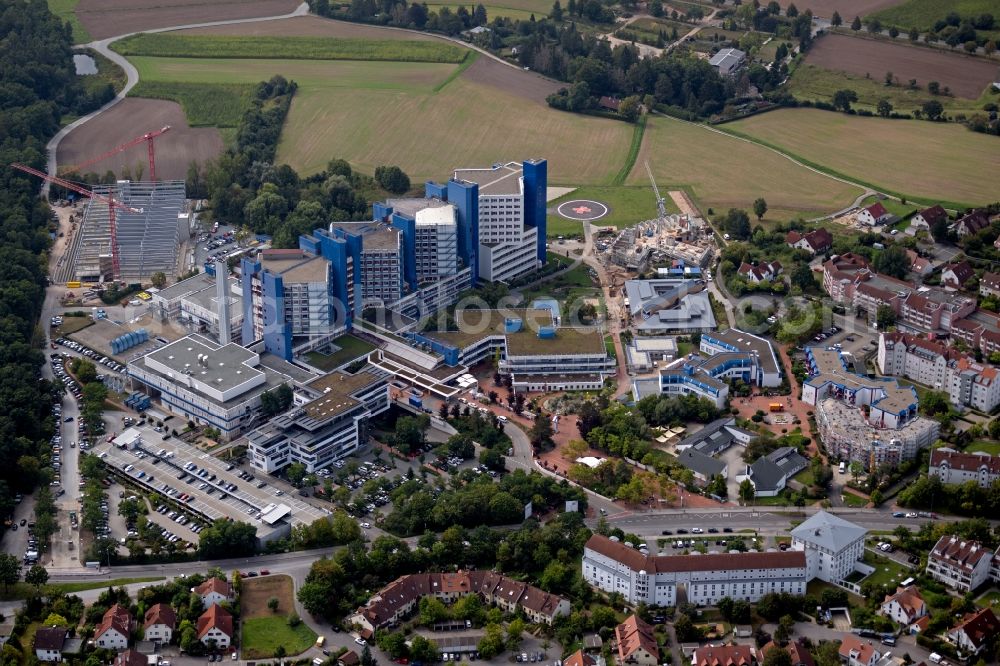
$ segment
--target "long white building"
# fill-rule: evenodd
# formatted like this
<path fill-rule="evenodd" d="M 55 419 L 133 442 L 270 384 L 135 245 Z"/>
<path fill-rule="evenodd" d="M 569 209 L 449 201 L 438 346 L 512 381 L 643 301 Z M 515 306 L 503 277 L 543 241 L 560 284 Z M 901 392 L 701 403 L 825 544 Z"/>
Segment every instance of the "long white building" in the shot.
<path fill-rule="evenodd" d="M 943 484 L 953 485 L 974 481 L 982 488 L 990 488 L 995 481 L 1000 480 L 1000 458 L 985 453 L 969 452 L 960 452 L 950 448 L 942 447 L 931 451 L 928 474 L 939 478 Z"/>
<path fill-rule="evenodd" d="M 817 578 L 831 583 L 835 583 L 845 578 L 854 571 L 856 563 L 863 557 L 866 529 L 832 514 L 820 511 L 796 527 L 791 532 L 793 550 L 802 551 L 806 554 L 807 566 L 807 573 L 809 580 Z"/>
<path fill-rule="evenodd" d="M 582 563 L 583 577 L 590 584 L 604 591 L 621 593 L 628 604 L 677 605 L 679 594 L 689 602 L 699 605 L 711 605 L 726 597 L 754 602 L 769 593 L 785 592 L 798 595 L 805 594 L 808 581 L 807 555 L 801 551 L 677 555 L 673 556 L 648 556 L 613 538 L 595 534 L 586 543 Z"/>

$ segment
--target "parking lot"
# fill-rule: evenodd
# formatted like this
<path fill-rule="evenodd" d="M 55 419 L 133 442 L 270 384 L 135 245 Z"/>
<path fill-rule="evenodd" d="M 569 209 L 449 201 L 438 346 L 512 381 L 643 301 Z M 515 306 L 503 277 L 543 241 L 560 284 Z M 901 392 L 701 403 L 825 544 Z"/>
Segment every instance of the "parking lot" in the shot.
<path fill-rule="evenodd" d="M 283 504 L 289 507 L 291 523 L 309 524 L 327 515 L 326 511 L 311 506 L 273 486 L 268 481 L 254 477 L 243 471 L 175 438 L 164 435 L 147 426 L 140 426 L 141 438 L 134 449 L 124 450 L 106 441 L 94 447 L 94 453 L 102 457 L 108 466 L 131 481 L 184 505 L 192 512 L 210 521 L 220 518 L 226 518 L 246 522 L 261 521 L 262 514 L 276 505 Z"/>

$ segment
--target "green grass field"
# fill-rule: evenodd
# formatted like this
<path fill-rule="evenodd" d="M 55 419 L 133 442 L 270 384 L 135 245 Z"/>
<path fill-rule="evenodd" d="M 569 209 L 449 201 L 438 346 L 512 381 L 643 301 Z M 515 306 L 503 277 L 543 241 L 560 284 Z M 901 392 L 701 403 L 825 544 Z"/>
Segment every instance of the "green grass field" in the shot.
<path fill-rule="evenodd" d="M 68 21 L 71 24 L 74 44 L 80 44 L 90 42 L 91 38 L 88 32 L 83 26 L 78 19 L 75 12 L 79 0 L 47 0 L 47 5 L 51 12 L 60 18 L 64 22 Z"/>
<path fill-rule="evenodd" d="M 254 87 L 250 84 L 200 83 L 189 83 L 142 80 L 129 92 L 129 96 L 169 100 L 178 102 L 184 110 L 189 125 L 193 127 L 205 127 L 236 128 L 250 103 Z"/>
<path fill-rule="evenodd" d="M 863 560 L 867 564 L 876 567 L 876 571 L 867 577 L 865 581 L 880 585 L 888 585 L 893 587 L 910 575 L 908 568 L 891 559 L 865 550 Z"/>
<path fill-rule="evenodd" d="M 492 4 L 484 4 L 488 20 L 492 21 L 493 18 L 501 17 L 519 20 L 529 20 L 533 13 L 537 20 L 546 17 L 551 8 L 551 4 L 543 7 L 544 3 L 538 2 L 509 2 L 502 5 Z M 454 11 L 460 6 L 470 9 L 471 5 L 460 5 L 462 3 L 429 2 L 428 7 L 433 11 L 438 11 L 442 7 L 447 7 Z M 538 8 L 524 8 L 531 5 L 538 5 Z M 523 5 L 523 7 L 514 5 Z"/>
<path fill-rule="evenodd" d="M 621 228 L 633 225 L 641 221 L 655 218 L 657 214 L 655 198 L 651 187 L 647 184 L 630 186 L 588 186 L 580 188 L 569 194 L 549 203 L 551 210 L 566 201 L 579 200 L 593 200 L 609 205 L 610 211 L 607 216 L 594 222 L 594 226 L 613 226 Z M 569 235 L 562 231 L 554 232 L 557 228 L 575 229 L 577 233 L 581 233 L 581 224 L 553 214 L 548 216 L 548 236 Z M 679 212 L 672 200 L 666 196 L 666 209 L 672 213 Z M 661 189 L 661 196 L 665 194 Z"/>
<path fill-rule="evenodd" d="M 881 199 L 874 195 L 865 198 L 860 203 L 861 207 L 866 207 L 878 201 L 892 214 L 902 218 L 916 210 L 917 206 L 910 204 L 904 204 L 896 200 L 887 198 Z"/>
<path fill-rule="evenodd" d="M 858 94 L 858 102 L 853 106 L 875 111 L 880 100 L 886 99 L 892 104 L 895 111 L 902 113 L 911 113 L 932 99 L 939 101 L 948 113 L 966 113 L 981 112 L 984 104 L 991 101 L 997 102 L 1000 97 L 986 90 L 979 99 L 974 100 L 952 97 L 930 95 L 925 88 L 909 89 L 905 84 L 886 87 L 881 79 L 870 78 L 841 71 L 827 69 L 806 63 L 801 63 L 789 78 L 788 89 L 796 98 L 803 100 L 831 102 L 835 91 L 848 88 Z"/>
<path fill-rule="evenodd" d="M 42 589 L 53 589 L 65 594 L 69 594 L 96 589 L 104 589 L 109 586 L 116 587 L 139 583 L 150 583 L 164 580 L 164 576 L 154 577 L 123 578 L 106 581 L 88 581 L 72 583 L 56 583 L 48 584 Z M 23 582 L 18 582 L 8 588 L 6 592 L 0 591 L 0 599 L 7 600 L 25 599 L 35 592 L 33 586 Z"/>
<path fill-rule="evenodd" d="M 112 49 L 126 56 L 150 56 L 176 58 L 216 58 L 341 60 L 448 63 L 459 63 L 465 59 L 469 51 L 459 46 L 438 41 L 412 40 L 333 39 L 321 37 L 215 36 L 180 35 L 171 33 L 141 33 L 114 43 Z"/>
<path fill-rule="evenodd" d="M 303 623 L 290 627 L 284 614 L 271 617 L 260 617 L 247 619 L 242 622 L 242 658 L 247 659 L 261 659 L 275 656 L 275 651 L 279 645 L 283 646 L 288 655 L 298 655 L 310 648 L 316 640 L 316 633 Z"/>
<path fill-rule="evenodd" d="M 981 452 L 993 455 L 1000 455 L 1000 442 L 982 440 L 978 440 L 965 447 L 965 451 L 970 453 L 975 452 Z"/>
<path fill-rule="evenodd" d="M 907 0 L 901 4 L 875 12 L 872 16 L 880 19 L 884 25 L 896 25 L 903 29 L 915 27 L 921 30 L 926 30 L 932 28 L 935 22 L 943 19 L 951 12 L 955 12 L 964 18 L 970 18 L 985 13 L 989 13 L 995 16 L 1000 16 L 1000 0 Z"/>
<path fill-rule="evenodd" d="M 1000 167 L 1000 139 L 971 132 L 961 125 L 861 117 L 812 109 L 782 109 L 725 125 L 723 129 L 736 131 L 763 141 L 824 168 L 838 172 L 887 192 L 904 194 L 910 199 L 960 203 L 964 206 L 988 203 L 997 199 L 996 173 Z"/>
<path fill-rule="evenodd" d="M 784 220 L 799 217 L 812 218 L 840 209 L 851 203 L 862 190 L 810 171 L 767 149 L 704 127 L 664 117 L 656 117 L 649 120 L 639 157 L 626 183 L 640 186 L 649 183 L 643 162 L 648 161 L 662 196 L 670 189 L 687 189 L 702 207 L 703 214 L 711 206 L 717 213 L 733 206 L 749 210 L 756 197 L 764 196 L 769 206 L 765 221 Z"/>

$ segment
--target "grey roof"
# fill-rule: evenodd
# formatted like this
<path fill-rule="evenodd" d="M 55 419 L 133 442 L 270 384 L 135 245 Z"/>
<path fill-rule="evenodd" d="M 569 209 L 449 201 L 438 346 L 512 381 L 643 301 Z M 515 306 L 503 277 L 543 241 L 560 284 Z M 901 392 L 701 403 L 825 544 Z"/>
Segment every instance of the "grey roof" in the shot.
<path fill-rule="evenodd" d="M 727 70 L 736 63 L 745 58 L 746 54 L 741 50 L 733 48 L 723 48 L 710 59 L 709 63 L 714 66 L 718 67 L 725 64 Z"/>
<path fill-rule="evenodd" d="M 736 439 L 734 433 L 740 433 L 745 432 L 735 426 L 735 419 L 731 417 L 723 417 L 707 425 L 696 433 L 687 437 L 677 444 L 678 449 L 690 448 L 707 455 L 713 455 L 725 450 L 731 446 Z"/>
<path fill-rule="evenodd" d="M 786 475 L 780 467 L 766 457 L 759 457 L 750 467 L 750 474 L 751 480 L 757 492 L 768 491 L 774 491 L 778 489 L 786 479 Z"/>
<path fill-rule="evenodd" d="M 674 278 L 649 280 L 629 280 L 625 282 L 625 292 L 629 302 L 629 310 L 638 323 L 639 331 L 667 329 L 675 330 L 696 329 L 709 330 L 717 326 L 705 287 L 694 280 Z"/>
<path fill-rule="evenodd" d="M 636 401 L 648 396 L 653 395 L 657 396 L 661 394 L 660 384 L 658 379 L 637 379 L 633 381 L 633 392 Z"/>
<path fill-rule="evenodd" d="M 836 553 L 864 536 L 868 532 L 865 528 L 824 511 L 820 511 L 789 532 L 793 537 Z"/>
<path fill-rule="evenodd" d="M 506 164 L 496 165 L 490 168 L 456 169 L 453 176 L 456 180 L 479 184 L 479 195 L 516 195 L 521 193 L 520 179 L 522 174 L 522 164 L 515 162 L 511 162 Z"/>
<path fill-rule="evenodd" d="M 714 475 L 721 475 L 726 469 L 726 464 L 693 448 L 684 451 L 678 457 L 678 462 L 695 473 L 708 478 Z"/>
<path fill-rule="evenodd" d="M 767 455 L 768 460 L 775 464 L 789 477 L 793 476 L 808 466 L 808 460 L 791 447 L 782 447 Z"/>
<path fill-rule="evenodd" d="M 394 212 L 414 219 L 417 212 L 428 208 L 435 208 L 451 206 L 451 204 L 438 198 L 430 197 L 418 197 L 414 198 L 408 198 L 390 199 L 386 200 L 386 205 L 392 208 Z"/>
<path fill-rule="evenodd" d="M 762 368 L 769 373 L 781 373 L 781 368 L 776 356 L 771 341 L 738 329 L 731 328 L 723 331 L 714 331 L 708 334 L 708 337 L 724 345 L 731 347 L 733 351 L 750 352 L 757 352 L 758 360 Z"/>

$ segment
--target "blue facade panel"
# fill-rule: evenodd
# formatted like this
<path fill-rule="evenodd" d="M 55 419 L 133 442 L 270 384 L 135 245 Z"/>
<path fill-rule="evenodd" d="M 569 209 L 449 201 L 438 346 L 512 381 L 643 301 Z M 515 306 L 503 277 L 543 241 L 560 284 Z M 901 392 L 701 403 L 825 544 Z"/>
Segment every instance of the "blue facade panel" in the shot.
<path fill-rule="evenodd" d="M 284 312 L 284 287 L 282 277 L 265 271 L 261 276 L 263 309 L 263 338 L 266 350 L 288 361 L 292 361 L 292 337 L 291 324 L 285 321 Z"/>
<path fill-rule="evenodd" d="M 447 187 L 447 201 L 456 207 L 458 234 L 457 240 L 459 257 L 465 265 L 471 268 L 471 286 L 475 285 L 478 280 L 478 205 L 479 198 L 478 184 L 453 180 L 449 180 Z"/>
<path fill-rule="evenodd" d="M 547 161 L 543 160 L 523 161 L 524 205 L 524 221 L 526 227 L 533 227 L 537 229 L 537 260 L 543 264 L 546 260 L 546 239 L 547 225 L 546 221 L 547 201 Z"/>
<path fill-rule="evenodd" d="M 416 258 L 415 235 L 415 219 L 399 213 L 393 213 L 391 217 L 391 223 L 393 227 L 399 230 L 402 239 L 403 263 L 403 278 L 410 292 L 418 290 L 415 256 Z"/>
<path fill-rule="evenodd" d="M 437 198 L 443 200 L 447 200 L 447 194 L 448 192 L 447 185 L 430 181 L 425 182 L 425 197 L 430 198 Z"/>
<path fill-rule="evenodd" d="M 244 344 L 249 344 L 255 340 L 253 330 L 253 325 L 254 319 L 252 309 L 253 305 L 252 290 L 253 276 L 260 272 L 261 268 L 261 263 L 247 257 L 243 257 L 241 261 L 241 279 L 243 311 L 242 338 Z"/>
<path fill-rule="evenodd" d="M 391 206 L 381 202 L 373 203 L 373 217 L 374 221 L 387 221 L 393 210 Z"/>

